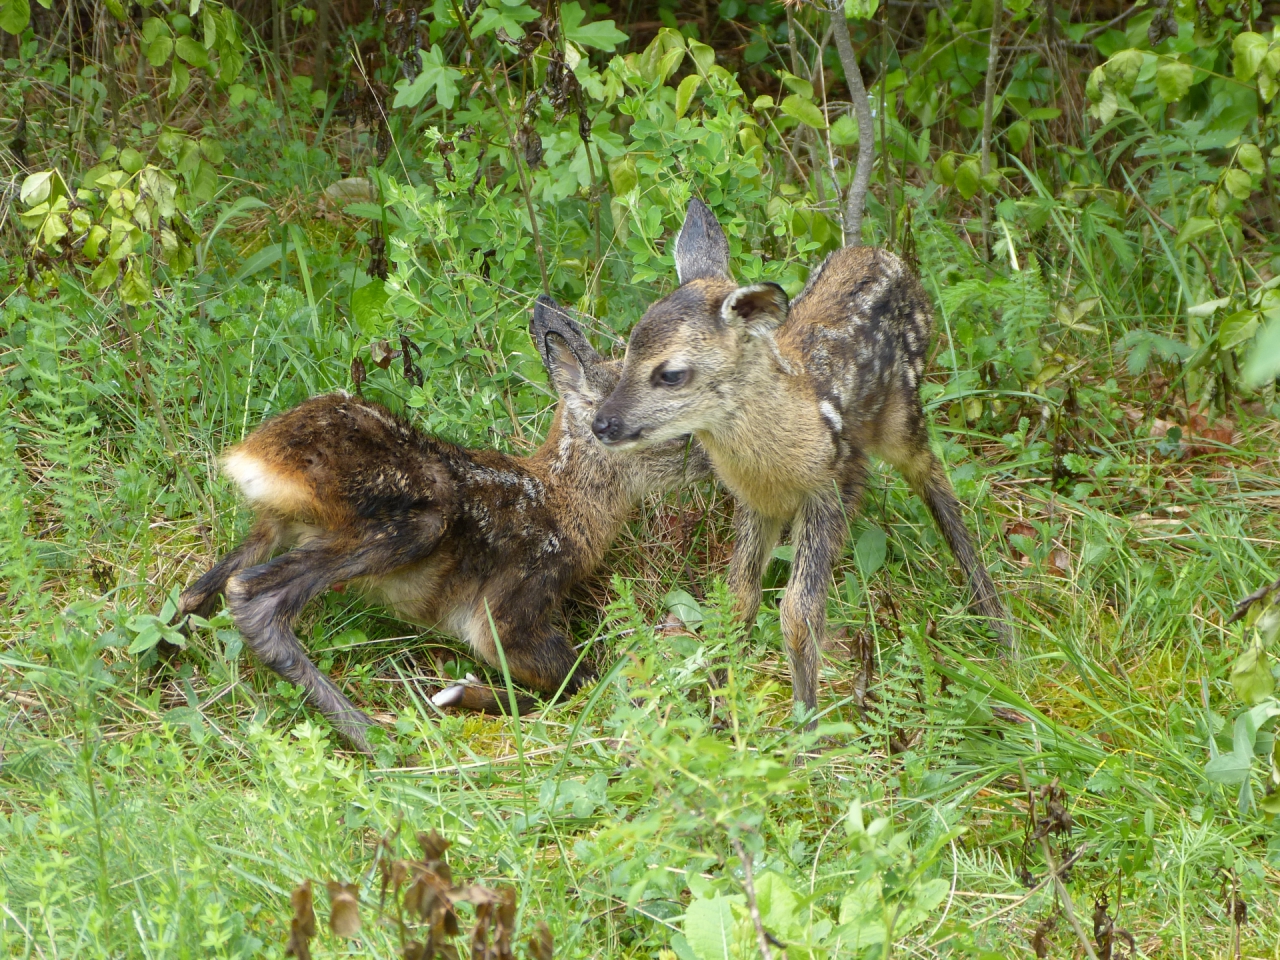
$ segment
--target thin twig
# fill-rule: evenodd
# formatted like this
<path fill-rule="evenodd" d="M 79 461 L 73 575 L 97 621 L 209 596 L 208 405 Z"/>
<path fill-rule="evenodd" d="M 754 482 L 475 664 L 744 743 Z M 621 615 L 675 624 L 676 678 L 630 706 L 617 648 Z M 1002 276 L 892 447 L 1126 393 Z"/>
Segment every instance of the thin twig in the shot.
<path fill-rule="evenodd" d="M 1001 0 L 993 0 L 992 17 L 988 48 L 988 63 L 985 81 L 981 149 L 981 172 L 984 179 L 989 175 L 991 166 L 991 145 L 995 88 L 997 82 L 1002 5 Z M 984 260 L 991 261 L 990 238 L 991 202 L 984 183 L 981 208 L 982 228 L 982 243 Z"/>
<path fill-rule="evenodd" d="M 772 954 L 769 942 L 769 937 L 764 928 L 758 906 L 754 885 L 751 856 L 745 850 L 740 841 L 736 838 L 730 841 L 743 866 L 744 874 L 744 885 L 747 898 L 749 911 L 755 927 L 759 946 L 763 960 L 772 960 Z"/>
<path fill-rule="evenodd" d="M 839 55 L 849 88 L 859 135 L 859 150 L 855 174 L 848 191 L 845 211 L 844 240 L 846 246 L 861 245 L 861 228 L 875 152 L 873 124 L 869 97 L 864 85 L 856 53 L 853 49 L 843 4 L 838 3 L 827 8 L 831 21 Z"/>

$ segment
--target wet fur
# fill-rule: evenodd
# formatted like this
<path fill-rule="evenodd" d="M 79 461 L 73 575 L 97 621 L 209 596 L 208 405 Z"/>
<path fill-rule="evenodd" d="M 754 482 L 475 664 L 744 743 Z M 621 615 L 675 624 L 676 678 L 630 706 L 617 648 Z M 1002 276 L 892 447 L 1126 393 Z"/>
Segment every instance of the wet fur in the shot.
<path fill-rule="evenodd" d="M 879 248 L 855 247 L 835 251 L 812 274 L 804 290 L 789 308 L 781 289 L 767 284 L 741 288 L 732 279 L 722 238 L 698 246 L 685 238 L 708 236 L 710 211 L 695 199 L 687 217 L 698 228 L 683 230 L 675 253 L 682 286 L 652 306 L 632 332 L 620 384 L 599 409 L 595 433 L 608 444 L 641 448 L 692 431 L 706 450 L 717 476 L 735 496 L 737 541 L 728 576 L 741 619 L 752 623 L 760 602 L 762 570 L 785 525 L 790 525 L 795 551 L 790 582 L 779 612 L 793 670 L 794 697 L 809 708 L 815 708 L 818 664 L 831 573 L 847 538 L 847 520 L 856 513 L 866 482 L 869 453 L 893 463 L 924 500 L 967 579 L 975 606 L 1007 641 L 1007 616 L 967 529 L 949 480 L 931 449 L 918 391 L 932 328 L 931 308 L 923 287 L 896 256 Z M 689 380 L 677 389 L 663 388 L 659 375 L 666 371 L 690 370 Z"/>
<path fill-rule="evenodd" d="M 425 435 L 381 405 L 342 393 L 316 397 L 268 421 L 224 456 L 224 467 L 259 515 L 250 536 L 181 595 L 180 614 L 209 615 L 224 592 L 237 627 L 260 660 L 283 677 L 306 688 L 308 698 L 354 747 L 369 750 L 365 729 L 373 722 L 309 661 L 291 626 L 309 601 L 333 587 L 349 587 L 409 620 L 458 637 L 491 666 L 500 666 L 495 629 L 513 680 L 543 694 L 571 693 L 594 677 L 593 666 L 579 661 L 560 622 L 562 601 L 570 586 L 597 567 L 632 507 L 649 491 L 668 489 L 708 472 L 705 458 L 695 445 L 678 440 L 632 457 L 612 457 L 589 434 L 596 405 L 617 382 L 618 366 L 599 357 L 572 321 L 547 298 L 539 298 L 530 331 L 561 397 L 547 441 L 529 458 L 465 448 Z M 507 696 L 473 683 L 457 690 L 448 705 L 494 710 L 507 708 Z M 516 709 L 528 709 L 534 701 L 522 696 Z"/>

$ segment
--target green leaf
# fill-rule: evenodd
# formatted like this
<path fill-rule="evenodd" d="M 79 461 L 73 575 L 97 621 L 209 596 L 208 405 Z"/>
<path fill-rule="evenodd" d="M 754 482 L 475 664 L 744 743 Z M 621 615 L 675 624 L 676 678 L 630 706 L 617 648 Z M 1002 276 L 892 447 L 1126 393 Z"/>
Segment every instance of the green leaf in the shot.
<path fill-rule="evenodd" d="M 1190 64 L 1177 61 L 1162 61 L 1156 71 L 1156 85 L 1158 93 L 1165 102 L 1175 102 L 1182 99 L 1189 92 L 1194 76 L 1194 70 Z"/>
<path fill-rule="evenodd" d="M 601 20 L 586 24 L 581 23 L 587 14 L 576 0 L 560 7 L 562 33 L 565 38 L 580 46 L 591 47 L 611 53 L 618 45 L 627 41 L 629 35 L 617 29 L 613 20 Z"/>
<path fill-rule="evenodd" d="M 785 86 L 793 92 L 808 100 L 813 100 L 814 92 L 813 84 L 809 81 L 785 71 L 782 71 L 782 78 Z"/>
<path fill-rule="evenodd" d="M 683 922 L 683 931 L 687 942 L 699 960 L 732 960 L 735 954 L 732 948 L 736 938 L 735 930 L 736 922 L 732 908 L 732 902 L 729 898 L 718 896 L 713 898 L 694 900 L 688 907 Z"/>
<path fill-rule="evenodd" d="M 1237 169 L 1228 169 L 1223 176 L 1223 187 L 1232 197 L 1242 200 L 1247 200 L 1252 192 L 1252 180 L 1249 174 L 1243 170 Z"/>
<path fill-rule="evenodd" d="M 225 158 L 225 154 L 224 149 L 220 141 L 215 138 L 209 137 L 202 137 L 199 144 L 202 153 L 209 162 L 215 164 L 222 163 Z"/>
<path fill-rule="evenodd" d="M 28 0 L 0 0 L 0 29 L 12 35 L 19 35 L 27 26 L 30 20 L 30 9 Z"/>
<path fill-rule="evenodd" d="M 375 279 L 355 290 L 352 296 L 352 307 L 353 319 L 361 331 L 367 336 L 374 336 L 382 331 L 382 322 L 385 312 L 384 308 L 389 296 L 383 281 Z"/>
<path fill-rule="evenodd" d="M 687 76 L 681 81 L 677 89 L 675 107 L 675 112 L 677 119 L 684 117 L 694 96 L 701 82 L 702 78 L 696 73 Z"/>
<path fill-rule="evenodd" d="M 1253 32 L 1242 32 L 1234 38 L 1232 45 L 1234 55 L 1233 70 L 1236 78 L 1242 81 L 1249 81 L 1257 72 L 1268 52 L 1269 42 L 1265 37 Z"/>
<path fill-rule="evenodd" d="M 691 38 L 687 45 L 688 52 L 693 58 L 700 73 L 705 74 L 715 65 L 716 54 L 714 48 Z"/>
<path fill-rule="evenodd" d="M 609 159 L 609 173 L 614 196 L 617 197 L 626 195 L 638 184 L 638 172 L 635 158 L 630 153 Z"/>
<path fill-rule="evenodd" d="M 178 57 L 192 66 L 198 68 L 206 68 L 209 64 L 208 53 L 199 42 L 190 37 L 179 37 L 175 44 L 175 51 Z"/>
<path fill-rule="evenodd" d="M 838 118 L 830 127 L 830 138 L 833 145 L 842 146 L 853 145 L 859 143 L 859 131 L 855 120 L 847 113 Z"/>
<path fill-rule="evenodd" d="M 1254 706 L 1271 696 L 1275 688 L 1275 681 L 1271 672 L 1269 659 L 1264 649 L 1252 645 L 1236 660 L 1231 669 L 1230 680 L 1237 698 L 1249 706 Z"/>
<path fill-rule="evenodd" d="M 1237 152 L 1236 159 L 1241 168 L 1254 175 L 1261 176 L 1265 175 L 1265 167 L 1260 148 L 1253 143 L 1242 143 Z"/>
<path fill-rule="evenodd" d="M 685 591 L 676 589 L 669 592 L 664 599 L 664 603 L 667 609 L 677 617 L 688 627 L 695 628 L 702 622 L 704 615 L 697 600 Z"/>
<path fill-rule="evenodd" d="M 859 20 L 866 20 L 872 18 L 879 6 L 879 0 L 845 0 L 844 6 L 846 19 Z"/>
<path fill-rule="evenodd" d="M 166 35 L 161 35 L 152 40 L 147 46 L 146 51 L 147 58 L 152 67 L 157 69 L 168 62 L 173 53 L 174 45 L 172 38 Z"/>
<path fill-rule="evenodd" d="M 153 295 L 153 291 L 135 262 L 131 261 L 120 286 L 120 297 L 125 303 L 136 306 L 149 302 Z"/>
<path fill-rule="evenodd" d="M 434 43 L 430 50 L 419 50 L 422 71 L 411 81 L 403 79 L 396 83 L 397 92 L 392 105 L 395 109 L 416 107 L 433 88 L 437 102 L 446 109 L 451 109 L 456 101 L 458 91 L 457 82 L 462 76 L 461 72 L 446 63 L 440 46 Z"/>
<path fill-rule="evenodd" d="M 796 94 L 785 97 L 780 106 L 782 112 L 813 128 L 821 130 L 827 128 L 827 124 L 820 108 L 810 101 Z"/>
<path fill-rule="evenodd" d="M 1215 228 L 1216 223 L 1212 218 L 1204 217 L 1189 217 L 1185 222 L 1175 238 L 1175 245 L 1185 245 L 1205 233 Z"/>
<path fill-rule="evenodd" d="M 131 175 L 135 174 L 142 169 L 145 164 L 145 159 L 141 153 L 132 147 L 126 147 L 120 152 L 119 159 L 120 167 L 127 173 Z"/>
<path fill-rule="evenodd" d="M 1011 124 L 1006 133 L 1009 149 L 1014 153 L 1021 153 L 1029 138 L 1031 130 L 1030 122 L 1024 119 Z"/>
<path fill-rule="evenodd" d="M 524 38 L 522 23 L 538 19 L 539 14 L 524 4 L 500 9 L 492 7 L 484 8 L 472 31 L 473 38 L 501 29 L 514 39 Z"/>
<path fill-rule="evenodd" d="M 956 154 L 948 152 L 939 157 L 934 166 L 933 175 L 935 181 L 945 186 L 950 186 L 955 182 L 957 171 Z"/>
<path fill-rule="evenodd" d="M 201 202 L 206 202 L 212 200 L 217 190 L 218 177 L 216 169 L 206 161 L 200 160 L 193 182 L 191 192 L 192 197 Z"/>
<path fill-rule="evenodd" d="M 1257 338 L 1252 352 L 1242 371 L 1242 376 L 1246 384 L 1255 389 L 1276 379 L 1280 374 L 1280 317 L 1271 320 L 1268 325 Z"/>
<path fill-rule="evenodd" d="M 964 199 L 968 200 L 977 193 L 981 185 L 981 178 L 980 167 L 976 159 L 968 158 L 955 170 L 954 185 Z"/>
<path fill-rule="evenodd" d="M 100 292 L 111 286 L 119 275 L 119 263 L 114 259 L 108 257 L 94 270 L 90 278 L 90 288 L 96 292 Z"/>
<path fill-rule="evenodd" d="M 46 170 L 28 176 L 24 179 L 20 192 L 20 199 L 22 203 L 33 206 L 43 203 L 50 199 L 53 190 L 55 171 L 51 170 Z"/>
<path fill-rule="evenodd" d="M 1251 339 L 1260 327 L 1261 317 L 1257 312 L 1250 310 L 1242 310 L 1234 313 L 1223 320 L 1217 333 L 1218 347 L 1222 350 L 1231 350 Z"/>
<path fill-rule="evenodd" d="M 167 219 L 173 217 L 176 209 L 177 183 L 166 174 L 154 166 L 147 166 L 142 172 L 139 178 L 142 194 L 153 201 L 160 216 Z"/>
<path fill-rule="evenodd" d="M 855 548 L 855 558 L 859 568 L 865 578 L 869 578 L 883 566 L 887 551 L 887 540 L 884 530 L 877 526 L 871 526 L 860 536 Z"/>
<path fill-rule="evenodd" d="M 180 61 L 176 59 L 172 63 L 169 93 L 169 100 L 175 100 L 185 92 L 190 83 L 190 74 L 188 68 Z"/>

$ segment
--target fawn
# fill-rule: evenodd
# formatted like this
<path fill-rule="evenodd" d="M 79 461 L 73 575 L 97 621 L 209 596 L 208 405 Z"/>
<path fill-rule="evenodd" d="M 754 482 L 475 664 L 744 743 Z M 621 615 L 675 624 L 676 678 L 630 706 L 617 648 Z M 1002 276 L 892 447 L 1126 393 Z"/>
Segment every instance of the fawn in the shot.
<path fill-rule="evenodd" d="M 561 603 L 570 586 L 596 568 L 631 509 L 647 492 L 674 488 L 710 471 L 702 452 L 686 438 L 655 446 L 634 457 L 613 457 L 591 435 L 596 406 L 616 385 L 620 363 L 602 359 L 570 318 L 548 297 L 539 297 L 531 319 L 531 334 L 560 398 L 551 428 L 542 446 L 528 458 L 465 448 L 428 436 L 377 404 L 341 392 L 317 397 L 271 419 L 225 454 L 222 465 L 257 511 L 257 522 L 247 538 L 181 594 L 179 614 L 209 615 L 223 592 L 245 642 L 267 667 L 306 690 L 307 697 L 355 748 L 370 752 L 365 728 L 374 723 L 311 663 L 291 627 L 306 604 L 329 589 L 351 587 L 406 619 L 458 637 L 490 665 L 500 665 L 498 639 L 512 679 L 541 693 L 573 692 L 595 676 L 591 663 L 580 662 L 561 624 Z M 432 699 L 437 705 L 501 711 L 507 698 L 480 684 L 452 685 Z"/>
<path fill-rule="evenodd" d="M 820 643 L 824 634 L 829 583 L 866 481 L 869 452 L 892 463 L 923 499 L 968 580 L 974 604 L 1007 644 L 1006 614 L 961 517 L 960 506 L 939 460 L 932 454 L 918 389 L 932 327 L 931 307 L 921 284 L 891 252 L 867 247 L 842 248 L 827 257 L 790 308 L 784 290 L 772 283 L 739 287 L 731 277 L 726 237 L 708 207 L 694 198 L 674 246 L 679 288 L 650 307 L 632 332 L 619 385 L 600 406 L 592 430 L 606 446 L 641 448 L 693 433 L 706 452 L 716 475 L 735 496 L 735 549 L 727 576 L 739 617 L 751 625 L 760 602 L 762 572 L 785 525 L 790 524 L 795 558 L 779 614 L 792 668 L 794 698 L 810 710 L 815 708 Z"/>

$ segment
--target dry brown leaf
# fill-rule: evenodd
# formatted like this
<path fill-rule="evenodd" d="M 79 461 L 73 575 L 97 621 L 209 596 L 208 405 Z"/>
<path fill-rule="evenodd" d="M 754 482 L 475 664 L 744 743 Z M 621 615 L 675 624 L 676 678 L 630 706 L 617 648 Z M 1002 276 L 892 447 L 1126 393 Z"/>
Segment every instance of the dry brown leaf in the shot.
<path fill-rule="evenodd" d="M 327 884 L 330 901 L 330 929 L 337 936 L 347 938 L 356 937 L 360 932 L 362 924 L 359 909 L 357 884 L 344 884 L 330 880 Z"/>

